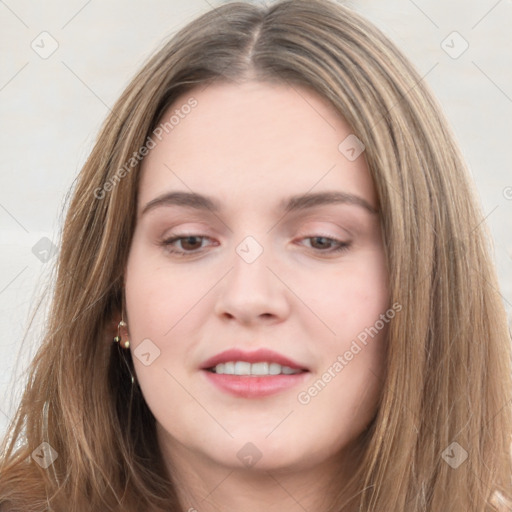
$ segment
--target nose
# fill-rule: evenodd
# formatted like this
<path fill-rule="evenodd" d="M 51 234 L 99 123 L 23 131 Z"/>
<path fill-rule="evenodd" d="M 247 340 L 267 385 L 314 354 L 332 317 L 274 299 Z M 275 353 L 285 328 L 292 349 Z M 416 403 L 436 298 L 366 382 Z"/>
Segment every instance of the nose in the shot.
<path fill-rule="evenodd" d="M 262 247 L 262 252 L 254 259 L 254 246 L 241 244 L 233 256 L 231 269 L 219 285 L 215 307 L 215 314 L 225 320 L 237 321 L 242 324 L 249 325 L 260 323 L 275 323 L 283 321 L 289 314 L 290 305 L 289 298 L 290 291 L 286 284 L 286 276 L 280 275 L 277 264 L 269 256 L 269 251 Z M 252 253 L 251 257 L 247 257 L 247 246 Z"/>

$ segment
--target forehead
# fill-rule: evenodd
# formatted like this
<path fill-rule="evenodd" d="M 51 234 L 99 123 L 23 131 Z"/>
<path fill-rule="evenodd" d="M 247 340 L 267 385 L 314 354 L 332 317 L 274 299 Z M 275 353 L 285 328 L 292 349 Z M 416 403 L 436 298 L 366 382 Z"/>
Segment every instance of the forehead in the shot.
<path fill-rule="evenodd" d="M 261 82 L 247 82 L 242 84 L 218 83 L 196 88 L 176 99 L 161 118 L 159 137 L 152 135 L 156 145 L 143 160 L 139 196 L 139 207 L 163 192 L 173 190 L 213 194 L 227 201 L 237 198 L 252 202 L 306 192 L 317 186 L 322 189 L 338 189 L 362 196 L 371 204 L 375 204 L 375 193 L 364 155 L 351 162 L 339 149 L 340 143 L 352 134 L 350 127 L 329 102 L 306 88 Z"/>

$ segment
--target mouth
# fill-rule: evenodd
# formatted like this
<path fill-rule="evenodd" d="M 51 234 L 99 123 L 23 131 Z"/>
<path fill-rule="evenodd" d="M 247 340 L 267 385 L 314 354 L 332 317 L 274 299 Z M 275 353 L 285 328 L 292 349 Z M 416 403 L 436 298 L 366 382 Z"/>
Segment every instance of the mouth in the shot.
<path fill-rule="evenodd" d="M 220 363 L 215 366 L 206 370 L 221 375 L 252 376 L 292 375 L 300 373 L 306 370 L 295 369 L 288 366 L 284 366 L 273 362 L 263 362 L 251 363 L 244 361 L 231 361 L 224 363 Z"/>
<path fill-rule="evenodd" d="M 256 398 L 263 397 L 284 391 L 301 383 L 309 372 L 309 369 L 294 361 L 278 353 L 264 349 L 251 352 L 244 352 L 240 350 L 233 349 L 221 353 L 206 361 L 200 368 L 209 382 L 213 384 L 222 391 L 243 398 Z"/>

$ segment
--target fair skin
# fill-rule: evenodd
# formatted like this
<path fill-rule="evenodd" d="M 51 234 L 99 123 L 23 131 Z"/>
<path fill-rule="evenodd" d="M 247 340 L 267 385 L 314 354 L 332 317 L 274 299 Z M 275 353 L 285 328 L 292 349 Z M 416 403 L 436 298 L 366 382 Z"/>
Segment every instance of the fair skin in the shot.
<path fill-rule="evenodd" d="M 363 329 L 372 326 L 389 307 L 387 276 L 376 193 L 363 155 L 350 162 L 337 147 L 353 131 L 326 101 L 307 89 L 251 81 L 240 84 L 216 83 L 202 90 L 198 88 L 178 98 L 163 119 L 193 96 L 198 105 L 171 130 L 144 159 L 139 190 L 136 225 L 125 273 L 126 316 L 137 380 L 157 423 L 158 439 L 166 462 L 173 475 L 184 510 L 204 512 L 326 510 L 331 481 L 350 475 L 359 438 L 375 416 L 384 376 L 386 327 L 349 359 L 343 356 Z M 219 375 L 203 367 L 207 360 L 232 347 L 249 354 L 264 347 L 297 363 L 299 373 L 274 379 L 266 375 L 253 380 L 252 394 L 230 392 L 215 383 Z M 292 196 L 322 192 L 340 192 L 353 199 L 284 212 L 280 203 Z M 210 195 L 219 205 L 218 212 L 160 201 L 143 211 L 151 201 L 173 191 Z M 285 382 L 283 388 L 264 394 L 263 380 Z M 228 381 L 254 379 L 253 375 L 238 376 L 220 375 Z M 185 237 L 166 246 L 162 242 L 178 236 Z M 320 378 L 324 387 L 308 392 Z M 139 344 L 147 363 L 137 356 Z M 349 245 L 337 252 L 339 241 Z M 344 364 L 333 367 L 342 355 Z M 249 264 L 245 254 L 256 257 Z M 153 360 L 156 348 L 161 354 Z"/>

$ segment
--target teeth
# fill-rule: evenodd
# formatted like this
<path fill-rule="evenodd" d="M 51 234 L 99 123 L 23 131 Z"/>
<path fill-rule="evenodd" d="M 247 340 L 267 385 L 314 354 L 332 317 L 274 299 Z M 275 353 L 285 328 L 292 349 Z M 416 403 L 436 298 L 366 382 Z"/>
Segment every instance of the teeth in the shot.
<path fill-rule="evenodd" d="M 243 361 L 234 361 L 232 362 L 220 363 L 212 369 L 214 373 L 221 374 L 245 376 L 250 375 L 255 376 L 278 375 L 280 374 L 289 375 L 301 373 L 301 370 L 294 369 L 272 362 L 273 363 L 264 362 L 250 363 Z"/>
<path fill-rule="evenodd" d="M 260 362 L 258 363 L 254 363 L 251 365 L 251 369 L 250 373 L 253 375 L 269 375 L 269 363 L 264 362 Z"/>
<path fill-rule="evenodd" d="M 281 373 L 282 368 L 280 364 L 274 363 L 270 363 L 269 368 L 269 374 L 272 375 L 277 375 Z"/>
<path fill-rule="evenodd" d="M 235 363 L 234 370 L 234 374 L 237 375 L 250 375 L 251 373 L 251 364 L 247 362 L 244 362 L 240 361 Z"/>

